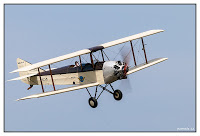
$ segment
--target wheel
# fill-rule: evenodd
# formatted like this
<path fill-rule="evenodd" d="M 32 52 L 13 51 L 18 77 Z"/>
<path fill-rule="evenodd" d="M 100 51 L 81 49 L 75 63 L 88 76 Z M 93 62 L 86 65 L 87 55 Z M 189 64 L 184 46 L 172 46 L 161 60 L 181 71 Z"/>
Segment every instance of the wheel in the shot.
<path fill-rule="evenodd" d="M 98 104 L 97 99 L 93 98 L 95 97 L 90 97 L 92 98 L 89 98 L 88 103 L 89 101 L 89 105 L 93 108 L 96 108 Z"/>
<path fill-rule="evenodd" d="M 123 95 L 122 96 L 122 92 L 121 91 L 117 89 L 117 90 L 114 91 L 113 95 L 115 100 L 121 100 Z"/>

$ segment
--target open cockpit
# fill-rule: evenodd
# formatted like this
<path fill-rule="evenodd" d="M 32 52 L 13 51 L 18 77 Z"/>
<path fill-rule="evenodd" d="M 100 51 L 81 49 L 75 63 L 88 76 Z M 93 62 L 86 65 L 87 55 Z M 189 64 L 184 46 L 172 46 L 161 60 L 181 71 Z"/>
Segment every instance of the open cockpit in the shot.
<path fill-rule="evenodd" d="M 74 73 L 80 72 L 84 72 L 96 70 L 102 70 L 103 68 L 103 63 L 105 62 L 101 61 L 103 62 L 96 62 L 94 65 L 94 69 L 93 66 L 91 63 L 82 63 L 82 64 L 78 66 L 74 65 L 70 65 L 55 69 L 51 70 L 52 71 L 52 75 L 59 74 Z M 48 75 L 49 75 L 50 71 L 45 71 L 40 73 L 41 76 Z"/>

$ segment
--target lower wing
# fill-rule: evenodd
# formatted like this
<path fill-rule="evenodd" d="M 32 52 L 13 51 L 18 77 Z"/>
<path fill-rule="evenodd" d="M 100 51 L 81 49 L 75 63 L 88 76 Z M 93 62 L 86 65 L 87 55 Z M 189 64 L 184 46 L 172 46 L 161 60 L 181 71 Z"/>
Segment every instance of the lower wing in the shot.
<path fill-rule="evenodd" d="M 54 95 L 67 92 L 76 90 L 90 87 L 99 85 L 99 83 L 92 83 L 90 84 L 80 85 L 66 88 L 54 91 L 47 92 L 43 93 L 37 94 L 32 95 L 18 99 L 17 100 L 17 101 L 22 100 L 34 98 L 44 97 L 47 96 Z"/>
<path fill-rule="evenodd" d="M 131 68 L 129 70 L 127 73 L 127 75 L 131 74 L 138 71 L 151 66 L 166 60 L 169 58 L 157 58 L 149 61 L 147 62 L 149 63 L 144 63 Z"/>

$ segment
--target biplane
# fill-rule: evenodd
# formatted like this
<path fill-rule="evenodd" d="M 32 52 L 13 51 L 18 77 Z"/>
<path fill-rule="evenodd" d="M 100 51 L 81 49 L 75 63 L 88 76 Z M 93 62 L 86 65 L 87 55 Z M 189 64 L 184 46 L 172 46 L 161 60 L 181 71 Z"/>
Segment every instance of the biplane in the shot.
<path fill-rule="evenodd" d="M 143 38 L 157 33 L 163 32 L 165 30 L 151 30 L 137 34 L 120 39 L 102 44 L 91 48 L 85 49 L 68 54 L 47 60 L 33 64 L 31 64 L 19 58 L 17 60 L 18 69 L 9 73 L 19 72 L 20 77 L 15 78 L 8 81 L 15 80 L 19 80 L 31 86 L 27 89 L 29 90 L 35 85 L 41 85 L 42 93 L 32 95 L 18 99 L 16 101 L 48 96 L 86 88 L 89 95 L 89 101 L 88 99 L 89 104 L 92 108 L 96 108 L 98 104 L 97 100 L 104 91 L 106 91 L 112 94 L 115 100 L 121 100 L 123 95 L 121 90 L 117 89 L 115 90 L 111 83 L 120 80 L 126 80 L 128 75 L 136 72 L 161 62 L 167 60 L 167 58 L 158 58 L 150 60 L 147 60 L 147 54 L 146 56 L 145 46 Z M 106 48 L 127 42 L 131 43 L 130 44 L 131 50 L 134 62 L 134 66 L 130 67 L 127 61 L 105 61 L 104 56 L 107 56 L 104 51 Z M 136 62 L 136 58 L 134 54 L 134 50 L 133 46 L 132 41 L 137 39 L 141 40 L 143 48 L 142 49 L 144 53 L 145 62 L 138 65 Z M 77 61 L 74 65 L 70 65 L 54 69 L 51 69 L 51 64 L 55 63 L 69 59 L 75 57 L 79 57 L 79 64 Z M 102 59 L 101 61 L 94 62 L 93 57 L 93 53 L 99 51 L 101 55 Z M 90 63 L 82 63 L 81 55 L 88 54 L 90 57 Z M 73 85 L 70 87 L 56 90 L 55 85 Z M 44 91 L 44 85 L 53 85 L 53 91 Z M 96 87 L 95 94 L 93 97 L 88 89 L 90 87 Z M 50 67 L 46 70 L 42 69 L 42 67 L 47 66 Z M 98 87 L 102 89 L 101 92 L 98 92 Z M 106 87 L 110 86 L 111 88 L 110 90 Z"/>

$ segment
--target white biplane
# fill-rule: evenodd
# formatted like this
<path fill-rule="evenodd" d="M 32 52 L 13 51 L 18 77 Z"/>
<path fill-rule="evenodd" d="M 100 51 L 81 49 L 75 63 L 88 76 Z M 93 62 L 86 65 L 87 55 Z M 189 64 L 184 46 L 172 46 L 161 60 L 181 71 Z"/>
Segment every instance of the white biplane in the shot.
<path fill-rule="evenodd" d="M 19 72 L 20 77 L 9 80 L 9 81 L 14 80 L 20 80 L 25 83 L 30 85 L 29 90 L 35 85 L 41 85 L 43 93 L 31 95 L 17 100 L 23 100 L 27 99 L 43 97 L 62 93 L 76 90 L 86 88 L 90 96 L 89 100 L 89 104 L 92 108 L 96 108 L 98 104 L 97 100 L 100 96 L 104 90 L 112 94 L 115 100 L 122 100 L 122 93 L 119 89 L 115 90 L 111 84 L 112 83 L 118 80 L 127 79 L 127 75 L 131 74 L 138 71 L 156 64 L 161 62 L 167 60 L 167 58 L 158 58 L 151 60 L 147 61 L 147 60 L 143 38 L 144 37 L 165 31 L 163 30 L 151 30 L 120 39 L 96 46 L 91 48 L 85 49 L 68 54 L 51 59 L 40 62 L 33 64 L 31 64 L 23 60 L 18 58 L 17 61 L 18 69 L 10 73 Z M 117 61 L 105 61 L 104 56 L 105 54 L 107 58 L 107 56 L 103 50 L 104 49 L 116 45 L 127 42 L 130 42 L 134 63 L 134 67 L 129 67 L 127 62 Z M 145 58 L 145 62 L 141 64 L 138 65 L 137 66 L 132 43 L 132 41 L 137 39 L 141 39 L 142 44 Z M 76 62 L 75 65 L 70 65 L 55 69 L 51 69 L 51 64 L 62 61 L 68 59 L 72 58 L 74 57 L 79 57 L 80 65 Z M 102 56 L 102 61 L 98 61 L 94 64 L 93 57 L 93 53 L 99 51 L 100 51 Z M 81 55 L 85 54 L 89 54 L 90 56 L 91 63 L 81 63 Z M 44 92 L 44 88 L 43 85 L 53 85 L 54 90 L 52 91 Z M 62 89 L 56 90 L 55 85 L 76 85 L 71 87 Z M 95 96 L 92 96 L 87 88 L 96 86 Z M 102 90 L 97 97 L 97 89 L 99 86 Z M 40 67 L 47 66 L 48 64 L 49 69 L 45 71 Z M 107 87 L 109 84 L 113 91 L 108 90 Z"/>

